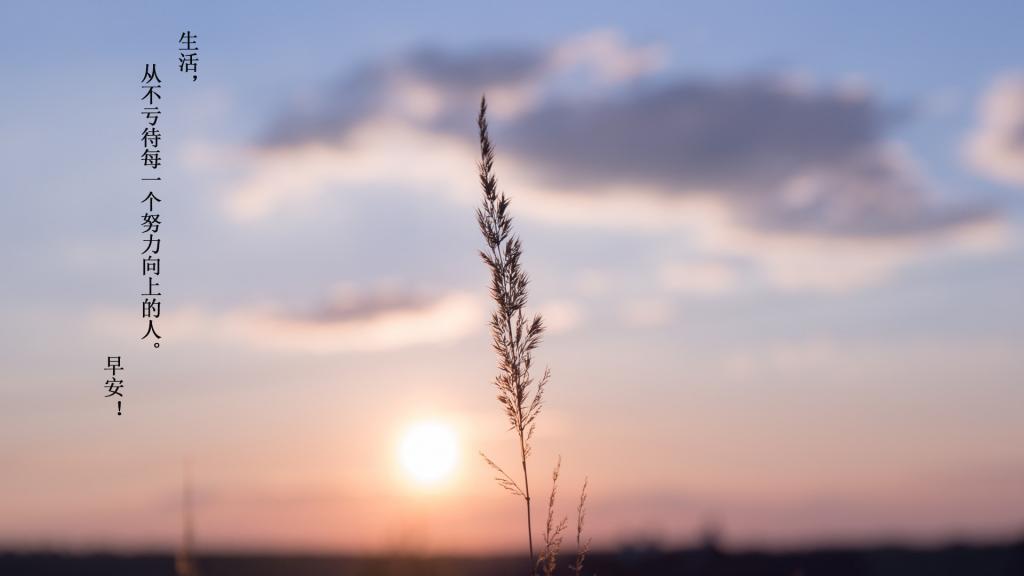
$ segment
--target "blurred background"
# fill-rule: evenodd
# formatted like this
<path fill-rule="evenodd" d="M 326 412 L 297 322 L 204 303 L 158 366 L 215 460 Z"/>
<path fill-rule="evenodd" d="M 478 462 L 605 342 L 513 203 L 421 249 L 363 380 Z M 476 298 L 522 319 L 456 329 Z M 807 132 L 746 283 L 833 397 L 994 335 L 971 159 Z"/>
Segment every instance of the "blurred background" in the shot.
<path fill-rule="evenodd" d="M 478 450 L 515 469 L 518 449 L 494 396 L 487 271 L 479 259 L 476 117 L 481 93 L 488 96 L 500 187 L 508 193 L 532 282 L 530 307 L 544 315 L 550 330 L 535 359 L 553 372 L 531 462 L 539 516 L 557 455 L 563 458 L 559 512 L 572 516 L 583 477 L 591 479 L 586 531 L 601 551 L 695 549 L 712 555 L 893 546 L 935 551 L 953 542 L 983 547 L 992 573 L 1020 573 L 1024 524 L 1024 290 L 1024 76 L 1021 3 L 616 2 L 540 3 L 128 3 L 4 3 L 6 69 L 0 92 L 0 236 L 3 384 L 0 388 L 0 549 L 12 552 L 162 554 L 181 545 L 184 517 L 191 517 L 196 554 L 476 556 L 523 554 L 522 503 L 497 487 Z M 161 349 L 143 343 L 141 249 L 140 77 L 155 62 L 162 78 Z M 103 395 L 107 355 L 123 357 L 124 415 Z M 178 37 L 187 29 L 198 36 L 198 81 L 178 72 Z M 426 441 L 427 470 L 402 454 Z M 842 556 L 833 566 L 864 566 Z M 193 497 L 183 513 L 183 486 Z"/>

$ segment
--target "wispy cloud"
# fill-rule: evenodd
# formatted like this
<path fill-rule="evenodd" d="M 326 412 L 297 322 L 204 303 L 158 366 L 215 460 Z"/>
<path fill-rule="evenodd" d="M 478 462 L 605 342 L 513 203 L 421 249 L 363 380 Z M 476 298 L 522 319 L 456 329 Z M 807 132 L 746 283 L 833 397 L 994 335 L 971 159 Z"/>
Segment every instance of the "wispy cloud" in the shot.
<path fill-rule="evenodd" d="M 486 310 L 482 299 L 468 293 L 454 292 L 437 295 L 427 295 L 399 292 L 382 293 L 346 291 L 314 309 L 296 310 L 277 304 L 249 305 L 225 311 L 216 311 L 195 307 L 183 307 L 166 315 L 161 320 L 166 332 L 181 341 L 212 342 L 231 345 L 242 345 L 270 351 L 320 354 L 383 351 L 454 342 L 485 329 Z M 128 332 L 138 320 L 128 314 L 104 311 L 95 316 L 96 324 L 110 331 Z"/>
<path fill-rule="evenodd" d="M 467 294 L 455 293 L 431 299 L 403 298 L 386 300 L 372 299 L 339 307 L 332 305 L 309 314 L 286 313 L 273 308 L 249 309 L 231 313 L 230 321 L 246 339 L 261 347 L 317 353 L 352 352 L 389 350 L 456 341 L 480 329 L 480 318 L 485 317 L 479 299 Z"/>
<path fill-rule="evenodd" d="M 980 102 L 977 125 L 965 143 L 964 152 L 969 163 L 980 173 L 1000 182 L 1024 187 L 1024 73 L 1017 72 L 1004 75 L 994 81 Z"/>

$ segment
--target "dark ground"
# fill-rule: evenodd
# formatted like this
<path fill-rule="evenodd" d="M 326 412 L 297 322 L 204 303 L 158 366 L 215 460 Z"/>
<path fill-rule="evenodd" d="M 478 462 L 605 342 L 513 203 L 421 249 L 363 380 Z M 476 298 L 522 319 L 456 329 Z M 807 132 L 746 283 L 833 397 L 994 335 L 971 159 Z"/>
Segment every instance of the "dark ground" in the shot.
<path fill-rule="evenodd" d="M 980 546 L 953 546 L 931 549 L 885 548 L 823 550 L 783 553 L 725 553 L 709 548 L 665 552 L 654 550 L 628 549 L 615 553 L 597 553 L 588 558 L 585 574 L 608 576 L 676 574 L 702 576 L 868 576 L 960 575 L 975 576 L 1024 576 L 1024 544 L 1024 540 L 1011 544 Z M 210 556 L 199 557 L 198 563 L 202 576 L 520 576 L 525 572 L 521 558 L 359 558 L 335 556 Z M 0 553 L 0 576 L 39 576 L 62 575 L 91 576 L 174 576 L 174 559 L 166 555 L 142 555 L 136 556 Z M 565 565 L 571 560 L 567 557 L 562 563 L 560 574 L 570 574 Z"/>

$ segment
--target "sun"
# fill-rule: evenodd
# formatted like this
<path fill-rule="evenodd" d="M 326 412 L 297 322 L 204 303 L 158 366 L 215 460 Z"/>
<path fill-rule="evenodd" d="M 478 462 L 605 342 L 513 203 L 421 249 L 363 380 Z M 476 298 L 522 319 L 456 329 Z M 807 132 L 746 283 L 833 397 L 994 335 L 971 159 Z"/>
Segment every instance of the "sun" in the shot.
<path fill-rule="evenodd" d="M 402 437 L 399 447 L 399 460 L 403 468 L 414 482 L 422 486 L 430 486 L 435 485 L 451 476 L 456 464 L 458 453 L 456 434 L 450 426 L 439 422 L 420 422 L 409 427 Z"/>

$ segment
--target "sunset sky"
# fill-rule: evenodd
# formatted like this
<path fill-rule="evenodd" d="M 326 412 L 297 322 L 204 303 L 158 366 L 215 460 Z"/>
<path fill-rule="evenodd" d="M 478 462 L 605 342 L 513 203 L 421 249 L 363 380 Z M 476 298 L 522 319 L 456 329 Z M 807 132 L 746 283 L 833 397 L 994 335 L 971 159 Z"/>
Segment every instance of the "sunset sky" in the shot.
<path fill-rule="evenodd" d="M 560 511 L 571 515 L 584 476 L 591 484 L 589 530 L 598 546 L 688 543 L 712 525 L 731 546 L 792 546 L 831 542 L 927 542 L 1019 536 L 1024 526 L 1024 5 L 1018 2 L 936 3 L 725 2 L 700 4 L 590 1 L 575 3 L 304 3 L 5 3 L 0 9 L 5 70 L 0 91 L 0 310 L 0 548 L 140 549 L 173 547 L 179 538 L 182 468 L 190 462 L 199 548 L 260 550 L 485 552 L 523 549 L 522 503 L 499 489 L 477 451 L 515 468 L 518 449 L 494 394 L 487 271 L 478 257 L 475 119 L 481 93 L 488 94 L 499 181 L 509 196 L 532 282 L 531 307 L 544 314 L 551 330 L 535 359 L 553 373 L 531 463 L 540 514 L 556 457 L 563 456 Z M 163 79 L 162 348 L 144 345 L 140 303 L 140 77 L 152 61 Z M 457 450 L 450 476 L 427 487 L 402 467 L 403 433 L 428 421 L 453 432 Z M 199 35 L 200 69 L 196 83 L 177 71 L 177 38 L 186 28 Z M 124 416 L 104 396 L 106 356 L 122 355 L 126 388 Z"/>

